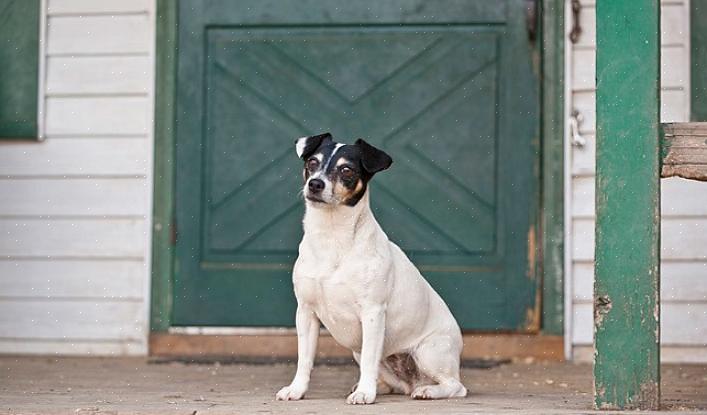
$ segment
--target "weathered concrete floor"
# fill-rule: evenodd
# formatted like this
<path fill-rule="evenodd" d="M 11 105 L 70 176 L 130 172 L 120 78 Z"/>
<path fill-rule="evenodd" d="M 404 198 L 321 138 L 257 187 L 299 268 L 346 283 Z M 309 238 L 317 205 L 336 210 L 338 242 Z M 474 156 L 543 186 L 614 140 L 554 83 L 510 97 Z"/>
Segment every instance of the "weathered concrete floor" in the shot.
<path fill-rule="evenodd" d="M 381 396 L 376 405 L 351 407 L 344 403 L 345 396 L 356 379 L 357 368 L 350 366 L 319 366 L 315 368 L 310 392 L 305 400 L 296 402 L 278 402 L 274 400 L 274 392 L 289 381 L 294 371 L 294 365 L 220 365 L 148 364 L 147 359 L 105 358 L 30 358 L 0 357 L 0 413 L 85 414 L 135 413 L 144 414 L 336 414 L 487 413 L 591 413 L 591 365 L 551 363 L 514 363 L 491 369 L 463 369 L 463 381 L 472 393 L 465 399 L 441 401 L 414 401 L 405 396 Z M 663 402 L 665 409 L 672 411 L 707 411 L 707 366 L 663 366 Z"/>

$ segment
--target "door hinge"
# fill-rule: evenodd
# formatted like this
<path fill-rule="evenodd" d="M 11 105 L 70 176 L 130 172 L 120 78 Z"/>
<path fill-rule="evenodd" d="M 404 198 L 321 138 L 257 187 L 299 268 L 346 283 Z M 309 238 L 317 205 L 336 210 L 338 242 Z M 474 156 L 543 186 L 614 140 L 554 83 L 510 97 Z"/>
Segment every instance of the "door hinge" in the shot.
<path fill-rule="evenodd" d="M 572 28 L 569 35 L 569 38 L 573 44 L 577 43 L 582 32 L 582 28 L 580 23 L 580 19 L 581 7 L 580 0 L 571 0 L 572 20 Z"/>

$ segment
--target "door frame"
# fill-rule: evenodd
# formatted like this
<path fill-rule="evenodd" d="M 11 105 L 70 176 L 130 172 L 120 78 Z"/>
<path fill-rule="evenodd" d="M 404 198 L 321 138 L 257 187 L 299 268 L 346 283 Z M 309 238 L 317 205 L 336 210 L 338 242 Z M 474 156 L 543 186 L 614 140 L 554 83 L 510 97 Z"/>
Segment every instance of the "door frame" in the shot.
<path fill-rule="evenodd" d="M 539 138 L 536 147 L 540 152 L 539 167 L 540 171 L 536 217 L 528 234 L 530 255 L 529 262 L 539 276 L 535 318 L 529 318 L 528 331 L 551 335 L 563 335 L 564 231 L 564 47 L 564 0 L 536 0 L 539 14 L 535 50 L 538 55 L 536 69 L 541 75 L 539 84 L 541 105 Z M 176 233 L 175 214 L 175 180 L 176 74 L 178 54 L 178 0 L 156 0 L 156 42 L 155 93 L 153 221 L 150 326 L 152 333 L 166 332 L 171 328 L 171 322 Z"/>

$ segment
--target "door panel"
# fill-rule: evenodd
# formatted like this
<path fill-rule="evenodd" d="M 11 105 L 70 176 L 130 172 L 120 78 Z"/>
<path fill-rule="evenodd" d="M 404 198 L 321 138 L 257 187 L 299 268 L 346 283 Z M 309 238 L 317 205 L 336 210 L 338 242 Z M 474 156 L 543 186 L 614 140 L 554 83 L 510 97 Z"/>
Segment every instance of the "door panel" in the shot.
<path fill-rule="evenodd" d="M 523 23 L 523 2 L 434 1 L 430 2 L 277 2 L 260 2 L 184 1 L 180 2 L 179 37 L 177 163 L 177 272 L 175 282 L 173 322 L 178 325 L 293 326 L 295 305 L 290 274 L 302 233 L 301 162 L 294 153 L 293 138 L 331 130 L 335 138 L 350 142 L 359 136 L 388 151 L 395 161 L 391 169 L 376 176 L 370 188 L 372 208 L 390 238 L 401 246 L 443 296 L 464 329 L 526 329 L 530 310 L 535 310 L 536 282 L 528 241 L 535 211 L 534 140 L 537 135 L 537 99 Z M 432 19 L 429 10 L 440 11 Z"/>

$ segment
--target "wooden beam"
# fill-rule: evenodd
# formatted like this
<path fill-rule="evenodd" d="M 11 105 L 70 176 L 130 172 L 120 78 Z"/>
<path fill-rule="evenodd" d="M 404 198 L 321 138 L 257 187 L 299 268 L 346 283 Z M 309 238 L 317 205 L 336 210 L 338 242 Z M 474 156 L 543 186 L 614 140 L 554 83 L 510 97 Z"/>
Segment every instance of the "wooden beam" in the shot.
<path fill-rule="evenodd" d="M 594 402 L 597 409 L 659 409 L 659 325 L 660 157 L 659 139 L 660 125 L 660 0 L 597 0 L 596 11 L 597 32 L 596 75 L 597 79 L 596 194 L 596 227 L 594 309 L 595 347 L 594 382 Z"/>
<path fill-rule="evenodd" d="M 297 341 L 296 334 L 250 335 L 198 335 L 161 333 L 153 332 L 150 336 L 150 355 L 156 357 L 225 357 L 232 356 L 250 358 L 288 358 L 295 359 L 297 355 Z M 562 361 L 564 357 L 562 336 L 510 334 L 463 334 L 464 344 L 462 359 L 511 359 L 528 358 L 545 361 Z M 329 334 L 322 334 L 319 339 L 317 358 L 351 358 L 351 352 L 337 344 Z"/>
<path fill-rule="evenodd" d="M 674 176 L 692 180 L 707 181 L 707 122 L 695 122 L 693 123 L 667 123 L 662 125 L 663 135 L 661 142 L 662 163 L 661 170 L 661 177 L 665 178 Z"/>
<path fill-rule="evenodd" d="M 562 335 L 564 327 L 564 274 L 564 177 L 563 173 L 564 163 L 564 40 L 564 0 L 542 0 L 542 7 L 542 86 L 541 90 L 542 104 L 542 206 L 541 213 L 542 245 L 541 249 L 542 261 L 542 330 L 544 334 Z"/>

